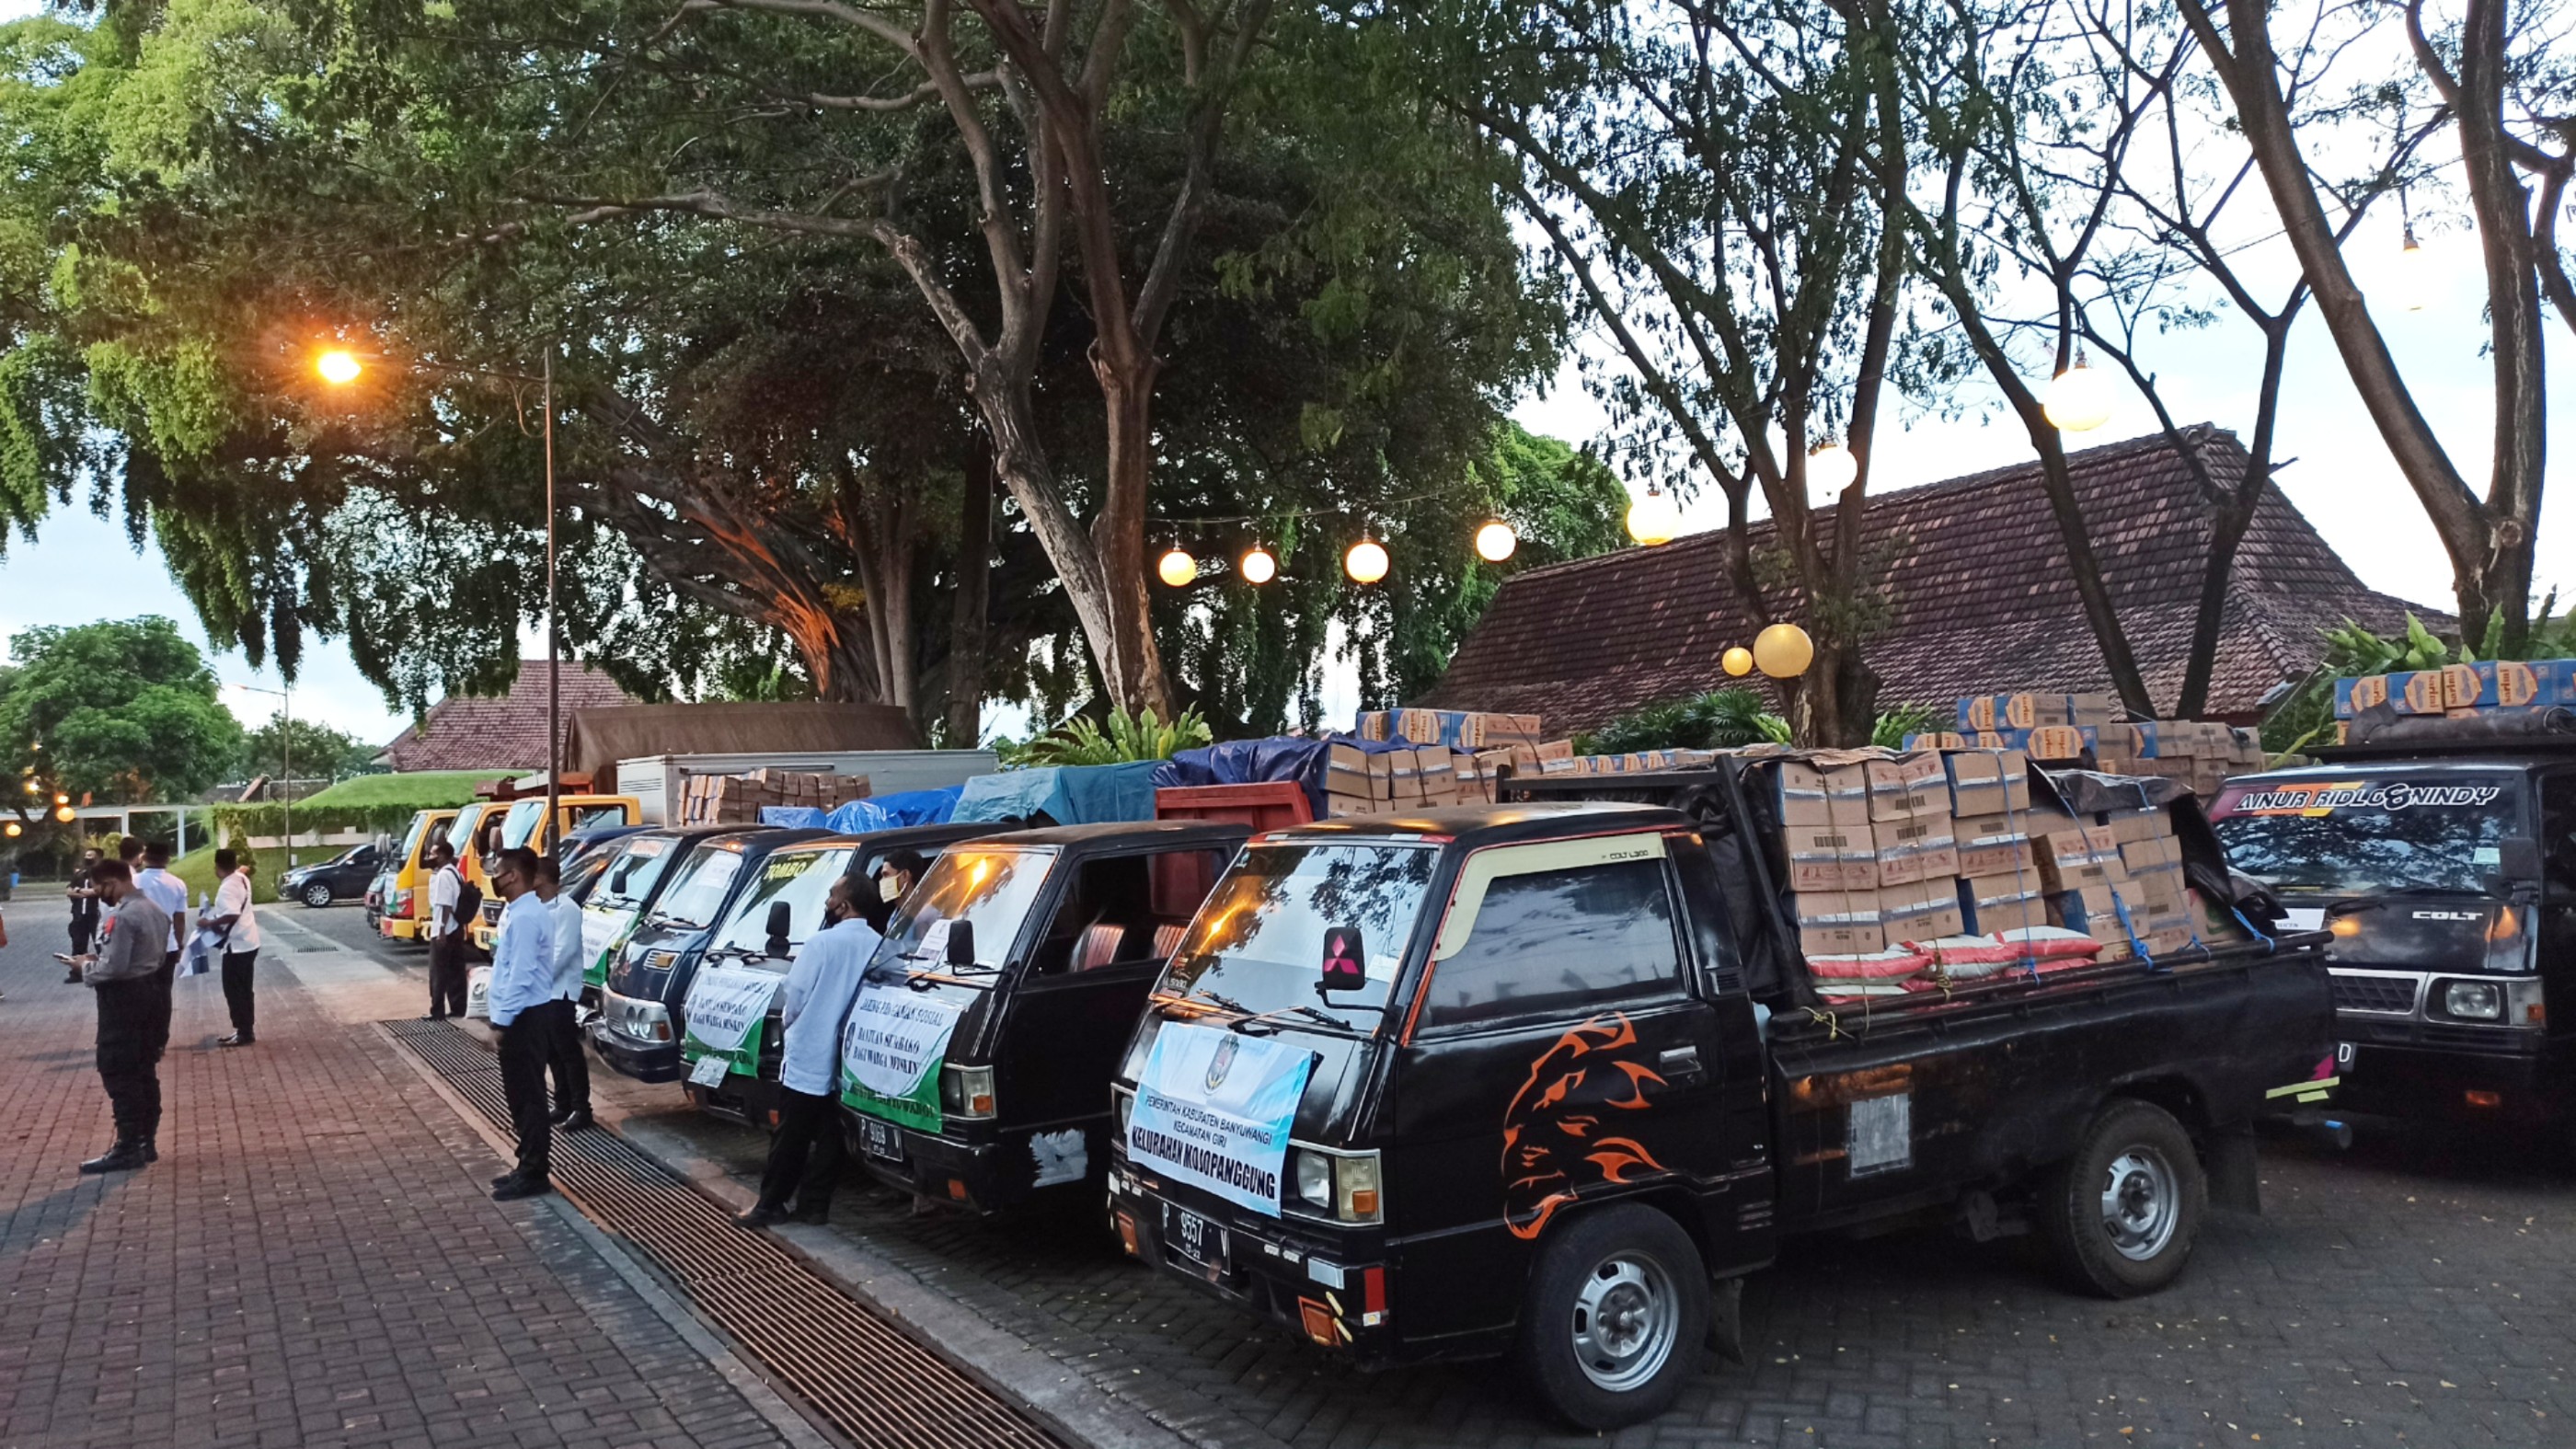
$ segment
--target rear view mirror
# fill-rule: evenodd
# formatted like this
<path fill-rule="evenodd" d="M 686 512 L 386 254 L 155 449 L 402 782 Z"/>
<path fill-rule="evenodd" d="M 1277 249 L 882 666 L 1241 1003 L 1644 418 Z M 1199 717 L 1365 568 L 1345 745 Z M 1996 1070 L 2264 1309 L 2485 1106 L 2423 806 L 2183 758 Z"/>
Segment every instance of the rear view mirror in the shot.
<path fill-rule="evenodd" d="M 1363 934 L 1356 927 L 1331 927 L 1325 934 L 1319 986 L 1319 992 L 1359 989 L 1365 985 Z"/>
<path fill-rule="evenodd" d="M 766 919 L 766 935 L 774 953 L 785 945 L 790 935 L 792 923 L 792 914 L 789 902 L 782 900 L 775 900 L 770 903 Z"/>
<path fill-rule="evenodd" d="M 956 920 L 948 923 L 945 957 L 946 963 L 953 967 L 968 967 L 976 964 L 971 921 Z"/>

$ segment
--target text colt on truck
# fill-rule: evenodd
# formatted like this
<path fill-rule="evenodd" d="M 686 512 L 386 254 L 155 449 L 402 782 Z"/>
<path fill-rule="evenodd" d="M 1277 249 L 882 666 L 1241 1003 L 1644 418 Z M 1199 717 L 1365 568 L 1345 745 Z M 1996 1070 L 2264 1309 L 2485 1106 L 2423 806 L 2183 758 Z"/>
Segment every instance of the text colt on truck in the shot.
<path fill-rule="evenodd" d="M 1209 898 L 1156 993 L 1121 1070 L 1111 1212 L 1132 1253 L 1368 1366 L 1512 1353 L 1545 1403 L 1585 1428 L 1632 1424 L 1667 1407 L 1711 1340 L 1733 1345 L 1737 1280 L 1772 1260 L 1780 1235 L 1923 1216 L 1961 1220 L 1983 1236 L 2035 1225 L 2076 1282 L 2114 1296 L 2156 1290 L 2182 1270 L 2208 1200 L 2252 1205 L 2252 1119 L 2270 1087 L 2311 1076 L 2329 1039 L 2329 998 L 2317 953 L 2265 942 L 1924 993 L 1828 1021 L 1807 978 L 1740 788 L 1714 774 L 1732 813 L 1702 824 L 1670 808 L 1553 802 L 1334 821 L 1256 836 Z"/>

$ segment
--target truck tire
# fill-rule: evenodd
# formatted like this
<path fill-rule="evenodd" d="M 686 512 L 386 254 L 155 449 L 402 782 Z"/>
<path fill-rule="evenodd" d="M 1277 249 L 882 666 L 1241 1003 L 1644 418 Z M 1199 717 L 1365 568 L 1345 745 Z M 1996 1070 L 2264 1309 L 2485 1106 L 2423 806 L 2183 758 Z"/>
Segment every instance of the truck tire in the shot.
<path fill-rule="evenodd" d="M 2207 1180 L 2191 1137 L 2169 1112 L 2146 1102 L 2125 1099 L 2106 1106 L 2094 1119 L 2076 1153 L 2048 1175 L 2036 1210 L 2042 1235 L 2061 1271 L 2076 1289 L 2112 1298 L 2134 1297 L 2162 1289 L 2179 1276 L 2188 1259 L 2207 1208 Z"/>
<path fill-rule="evenodd" d="M 1690 1238 L 1665 1214 L 1637 1204 L 1618 1204 L 1578 1216 L 1543 1247 L 1526 1291 L 1517 1352 L 1521 1367 L 1548 1407 L 1579 1428 L 1604 1432 L 1648 1420 L 1670 1407 L 1696 1365 L 1708 1335 L 1711 1289 L 1701 1258 Z"/>

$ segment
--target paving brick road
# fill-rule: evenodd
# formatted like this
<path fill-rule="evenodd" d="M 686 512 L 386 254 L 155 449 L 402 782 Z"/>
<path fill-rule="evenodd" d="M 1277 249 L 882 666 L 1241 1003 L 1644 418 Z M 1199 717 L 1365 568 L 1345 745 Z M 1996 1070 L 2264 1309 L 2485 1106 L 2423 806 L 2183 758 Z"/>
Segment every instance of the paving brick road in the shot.
<path fill-rule="evenodd" d="M 0 1446 L 416 1446 L 420 1449 L 537 1449 L 538 1445 L 742 1448 L 787 1442 L 551 1205 L 490 1203 L 483 1184 L 501 1163 L 367 1024 L 330 1015 L 287 973 L 296 953 L 277 931 L 261 967 L 260 1044 L 234 1052 L 211 1045 L 227 1024 L 214 978 L 181 981 L 165 1086 L 162 1162 L 138 1174 L 81 1179 L 74 1164 L 106 1147 L 111 1132 L 90 1049 L 93 1008 L 87 989 L 60 984 L 60 904 L 23 899 L 5 906 L 15 944 L 0 953 L 0 1090 L 14 1125 L 0 1144 Z"/>
<path fill-rule="evenodd" d="M 2429 1446 L 2576 1445 L 2576 1181 L 2564 1153 L 2371 1143 L 2346 1155 L 2294 1140 L 2266 1143 L 2266 1217 L 2215 1216 L 2185 1281 L 2155 1298 L 2116 1304 L 2064 1294 L 2017 1243 L 1970 1246 L 1938 1233 L 1795 1244 L 1745 1295 L 1751 1364 L 1710 1368 L 1666 1420 L 1613 1437 L 1621 1445 L 1769 1444 L 1846 1449 L 1960 1449 L 1988 1445 Z M 1366 1376 L 1121 1259 L 1079 1228 L 974 1225 L 946 1215 L 915 1219 L 892 1197 L 853 1189 L 832 1230 L 878 1276 L 917 1285 L 924 1299 L 1012 1335 L 1051 1359 L 1062 1373 L 1207 1445 L 1333 1449 L 1590 1444 L 1537 1416 L 1500 1366 L 1463 1366 Z M 678 1109 L 674 1091 L 607 1079 L 631 1137 L 675 1157 L 696 1154 L 743 1182 L 756 1175 L 762 1139 Z M 356 940 L 357 911 L 298 916 Z"/>

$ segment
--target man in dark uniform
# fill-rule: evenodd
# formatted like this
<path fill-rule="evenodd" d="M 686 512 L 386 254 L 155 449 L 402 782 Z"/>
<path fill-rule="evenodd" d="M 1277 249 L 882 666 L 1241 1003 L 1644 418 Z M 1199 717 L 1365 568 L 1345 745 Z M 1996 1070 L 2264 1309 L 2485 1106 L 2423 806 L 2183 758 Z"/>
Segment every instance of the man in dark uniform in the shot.
<path fill-rule="evenodd" d="M 157 1069 L 166 992 L 157 981 L 171 918 L 135 885 L 123 862 L 103 862 L 92 868 L 92 881 L 111 911 L 102 952 L 85 960 L 87 981 L 94 991 L 98 1008 L 95 1061 L 110 1100 L 117 1137 L 109 1152 L 80 1164 L 81 1173 L 94 1174 L 139 1169 L 156 1156 L 151 1147 L 162 1111 Z"/>

